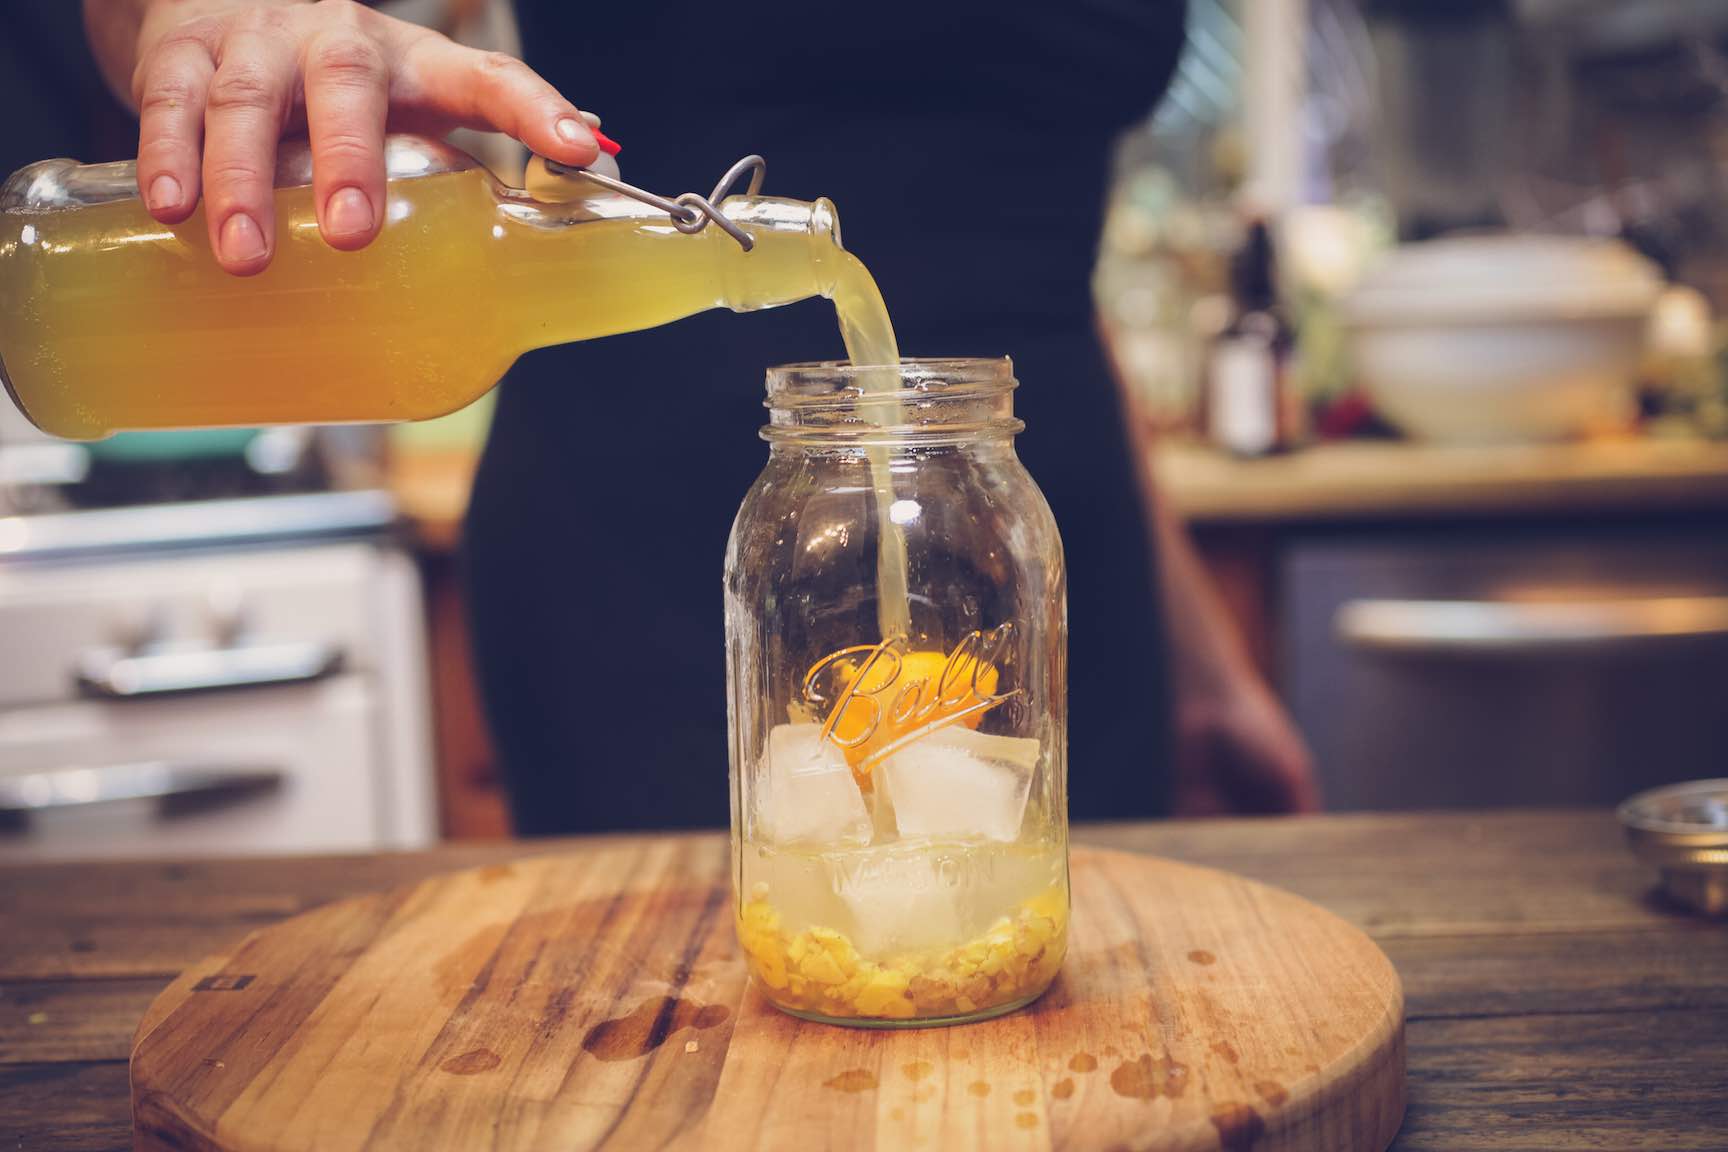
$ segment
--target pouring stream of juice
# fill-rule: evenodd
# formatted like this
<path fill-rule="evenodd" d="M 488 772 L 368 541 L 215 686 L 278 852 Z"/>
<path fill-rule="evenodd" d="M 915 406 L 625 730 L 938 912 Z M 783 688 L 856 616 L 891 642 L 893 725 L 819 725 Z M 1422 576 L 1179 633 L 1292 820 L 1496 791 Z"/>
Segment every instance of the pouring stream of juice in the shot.
<path fill-rule="evenodd" d="M 871 473 L 878 532 L 877 582 L 878 624 L 884 642 L 898 637 L 908 643 L 912 642 L 906 548 L 902 528 L 892 519 L 893 481 L 888 446 L 874 443 L 865 447 Z M 854 364 L 890 366 L 899 364 L 897 345 L 882 297 L 871 275 L 862 263 L 848 255 L 835 282 L 832 297 L 849 360 Z M 864 388 L 868 391 L 896 392 L 900 387 L 899 373 L 886 366 L 884 371 L 864 373 Z M 902 405 L 866 405 L 874 421 L 888 427 L 902 422 Z"/>

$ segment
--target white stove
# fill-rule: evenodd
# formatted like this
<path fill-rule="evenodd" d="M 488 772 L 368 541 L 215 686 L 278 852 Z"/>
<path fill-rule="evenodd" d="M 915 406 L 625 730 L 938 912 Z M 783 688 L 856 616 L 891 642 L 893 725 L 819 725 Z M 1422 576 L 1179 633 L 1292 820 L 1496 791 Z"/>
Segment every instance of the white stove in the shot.
<path fill-rule="evenodd" d="M 423 618 L 416 566 L 394 538 L 395 508 L 386 493 L 360 490 L 0 518 L 0 858 L 359 851 L 424 845 L 436 834 Z"/>

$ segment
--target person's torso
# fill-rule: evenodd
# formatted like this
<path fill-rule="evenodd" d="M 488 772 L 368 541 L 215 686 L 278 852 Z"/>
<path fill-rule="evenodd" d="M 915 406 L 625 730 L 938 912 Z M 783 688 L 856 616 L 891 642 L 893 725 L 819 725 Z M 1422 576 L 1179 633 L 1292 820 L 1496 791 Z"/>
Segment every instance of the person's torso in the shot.
<path fill-rule="evenodd" d="M 1026 5 L 884 2 L 752 13 L 678 1 L 638 13 L 549 2 L 519 4 L 527 60 L 579 105 L 602 114 L 627 180 L 663 194 L 703 191 L 741 154 L 766 156 L 768 194 L 835 201 L 845 243 L 876 275 L 905 355 L 1012 356 L 1021 382 L 1015 409 L 1029 424 L 1018 449 L 1054 509 L 1069 559 L 1072 749 L 1092 765 L 1071 790 L 1076 815 L 1155 812 L 1162 689 L 1153 584 L 1118 400 L 1093 337 L 1090 279 L 1113 135 L 1153 106 L 1180 46 L 1181 0 Z M 469 557 L 486 691 L 509 770 L 518 782 L 578 750 L 597 763 L 635 763 L 643 774 L 607 785 L 606 820 L 624 826 L 723 822 L 725 722 L 720 566 L 732 514 L 763 463 L 761 384 L 771 364 L 844 355 L 832 307 L 810 301 L 753 315 L 703 314 L 668 327 L 529 354 L 507 378 L 470 518 Z M 572 805 L 551 798 L 538 831 L 588 827 Z"/>

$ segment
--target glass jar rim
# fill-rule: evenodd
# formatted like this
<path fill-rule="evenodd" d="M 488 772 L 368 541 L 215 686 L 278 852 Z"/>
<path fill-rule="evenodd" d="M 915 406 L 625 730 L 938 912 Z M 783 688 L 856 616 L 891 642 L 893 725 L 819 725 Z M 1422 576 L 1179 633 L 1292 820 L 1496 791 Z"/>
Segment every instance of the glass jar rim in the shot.
<path fill-rule="evenodd" d="M 813 361 L 781 365 L 768 369 L 764 406 L 770 410 L 770 422 L 761 434 L 771 442 L 800 442 L 810 444 L 908 442 L 935 443 L 1011 437 L 1024 426 L 1012 413 L 1012 391 L 1018 386 L 1010 357 L 982 358 L 943 357 L 907 358 L 891 365 L 860 365 L 845 361 Z M 882 387 L 884 374 L 891 374 L 898 387 Z"/>
<path fill-rule="evenodd" d="M 875 391 L 868 387 L 872 377 L 892 372 L 902 381 L 898 391 L 927 397 L 934 393 L 948 395 L 957 390 L 997 393 L 1011 390 L 1017 386 L 1010 357 L 904 357 L 896 364 L 863 365 L 841 360 L 792 362 L 767 369 L 765 407 L 825 402 L 851 403 Z M 877 394 L 887 398 L 885 390 Z"/>

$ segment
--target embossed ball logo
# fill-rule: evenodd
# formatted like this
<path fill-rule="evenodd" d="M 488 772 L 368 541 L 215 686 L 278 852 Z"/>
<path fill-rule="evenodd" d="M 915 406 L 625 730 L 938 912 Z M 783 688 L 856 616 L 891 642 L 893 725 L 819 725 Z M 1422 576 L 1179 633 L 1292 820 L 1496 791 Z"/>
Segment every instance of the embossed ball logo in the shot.
<path fill-rule="evenodd" d="M 871 766 L 933 732 L 957 723 L 975 729 L 987 712 L 1024 695 L 1024 687 L 1007 685 L 1018 666 L 1019 631 L 1011 620 L 991 629 L 969 632 L 949 652 L 909 650 L 904 638 L 894 637 L 876 644 L 847 647 L 821 659 L 807 672 L 802 685 L 803 705 L 822 723 L 822 739 L 841 749 L 856 772 L 867 776 Z"/>

